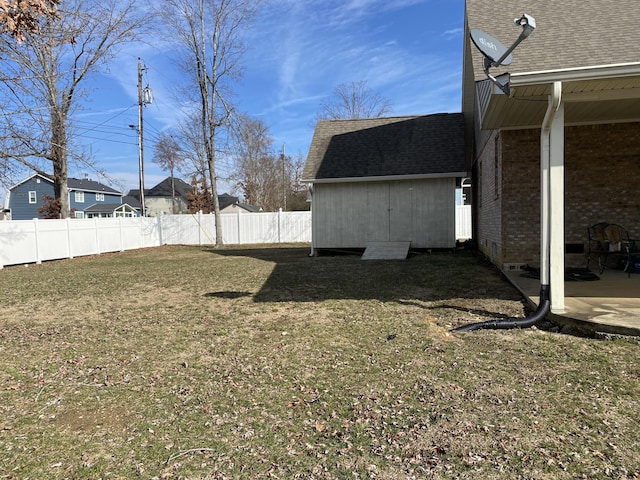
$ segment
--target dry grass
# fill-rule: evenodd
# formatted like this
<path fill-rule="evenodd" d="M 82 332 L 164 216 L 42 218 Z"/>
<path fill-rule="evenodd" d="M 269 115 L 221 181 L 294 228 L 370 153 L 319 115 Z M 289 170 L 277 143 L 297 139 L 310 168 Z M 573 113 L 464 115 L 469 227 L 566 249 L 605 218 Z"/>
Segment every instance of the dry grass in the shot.
<path fill-rule="evenodd" d="M 308 257 L 308 248 L 224 248 L 168 247 L 1 270 L 3 305 L 0 316 L 0 478 L 220 478 L 375 478 L 379 479 L 426 478 L 640 478 L 640 372 L 637 341 L 581 339 L 540 330 L 450 333 L 451 326 L 524 313 L 520 296 L 489 266 L 469 252 L 415 255 L 406 261 L 364 262 L 353 256 Z"/>

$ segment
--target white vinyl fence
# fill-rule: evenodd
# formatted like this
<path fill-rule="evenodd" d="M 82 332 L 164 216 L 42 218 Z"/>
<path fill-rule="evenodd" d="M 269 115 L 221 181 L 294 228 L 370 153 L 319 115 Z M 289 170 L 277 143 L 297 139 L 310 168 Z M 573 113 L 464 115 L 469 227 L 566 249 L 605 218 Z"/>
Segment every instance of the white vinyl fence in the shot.
<path fill-rule="evenodd" d="M 210 245 L 215 243 L 215 217 L 211 214 L 195 214 L 191 215 L 171 215 L 149 218 L 113 218 L 46 220 L 21 220 L 0 222 L 0 266 L 34 263 L 51 260 L 144 248 L 170 244 L 195 245 Z M 221 214 L 221 220 L 224 244 L 246 244 L 311 242 L 311 212 L 274 212 L 231 214 Z"/>
<path fill-rule="evenodd" d="M 455 222 L 456 236 L 456 240 L 466 241 L 472 238 L 472 214 L 471 205 L 456 205 L 456 215 Z"/>
<path fill-rule="evenodd" d="M 166 245 L 211 245 L 215 243 L 215 217 L 211 214 L 196 214 L 192 215 L 168 215 L 150 218 L 113 218 L 46 220 L 21 220 L 0 222 L 0 266 L 34 263 L 40 263 L 44 261 Z M 221 221 L 224 244 L 311 243 L 311 211 L 301 212 L 274 212 L 231 214 L 221 214 Z M 471 206 L 456 206 L 456 233 L 458 241 L 471 238 Z"/>

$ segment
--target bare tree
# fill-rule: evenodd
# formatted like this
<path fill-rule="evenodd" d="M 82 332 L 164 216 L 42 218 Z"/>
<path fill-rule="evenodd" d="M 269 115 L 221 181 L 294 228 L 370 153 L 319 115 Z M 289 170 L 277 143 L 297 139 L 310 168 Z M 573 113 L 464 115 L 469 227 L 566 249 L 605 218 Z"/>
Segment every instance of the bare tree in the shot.
<path fill-rule="evenodd" d="M 60 201 L 60 216 L 65 219 L 70 215 L 67 180 L 71 141 L 73 137 L 72 117 L 84 93 L 81 89 L 85 79 L 109 61 L 123 44 L 137 39 L 145 20 L 135 7 L 135 0 L 67 0 L 60 8 L 57 15 L 42 22 L 37 34 L 26 32 L 20 45 L 0 37 L 1 73 L 0 96 L 5 102 L 1 107 L 0 126 L 3 136 L 0 140 L 0 157 L 17 163 L 52 180 L 54 185 L 54 197 Z M 90 163 L 89 159 L 83 156 L 75 156 L 77 161 Z"/>
<path fill-rule="evenodd" d="M 296 176 L 300 169 L 299 159 L 295 161 L 285 154 L 284 149 L 277 154 L 272 147 L 274 142 L 269 133 L 267 125 L 261 120 L 245 115 L 239 115 L 232 131 L 235 166 L 235 172 L 233 176 L 237 186 L 242 191 L 245 201 L 250 204 L 260 206 L 267 211 L 275 211 L 281 208 L 285 210 L 300 206 L 297 198 L 300 185 L 296 183 Z"/>
<path fill-rule="evenodd" d="M 0 0 L 0 33 L 8 33 L 20 42 L 24 40 L 26 33 L 38 33 L 40 29 L 40 18 L 55 17 L 60 0 Z"/>
<path fill-rule="evenodd" d="M 204 190 L 209 191 L 207 178 L 208 174 L 207 162 L 202 137 L 199 133 L 199 127 L 201 123 L 198 112 L 193 112 L 180 122 L 178 127 L 179 133 L 176 137 L 183 155 L 185 172 L 189 177 L 198 179 L 198 182 L 203 185 Z"/>
<path fill-rule="evenodd" d="M 392 107 L 391 103 L 369 88 L 365 81 L 359 81 L 346 84 L 339 84 L 334 91 L 333 96 L 321 102 L 321 110 L 316 118 L 320 119 L 353 119 L 382 117 L 392 111 Z"/>
<path fill-rule="evenodd" d="M 163 132 L 160 135 L 155 145 L 153 161 L 155 163 L 165 170 L 169 171 L 171 182 L 172 206 L 172 213 L 177 213 L 175 197 L 175 172 L 181 170 L 184 164 L 184 160 L 181 149 L 178 143 L 170 134 Z"/>
<path fill-rule="evenodd" d="M 302 182 L 302 177 L 305 161 L 305 157 L 299 152 L 297 155 L 289 159 L 289 162 L 291 174 L 291 187 L 287 204 L 288 210 L 295 211 L 302 211 L 309 210 L 311 205 L 308 201 L 308 185 Z"/>
<path fill-rule="evenodd" d="M 193 90 L 197 95 L 192 104 L 199 114 L 199 131 L 206 159 L 214 211 L 216 218 L 216 245 L 220 247 L 223 243 L 217 188 L 216 161 L 216 144 L 220 129 L 226 126 L 232 114 L 232 106 L 230 102 L 230 82 L 241 74 L 240 60 L 245 49 L 241 39 L 242 28 L 248 25 L 255 13 L 258 3 L 254 0 L 168 0 L 162 4 L 161 13 L 165 21 L 171 28 L 182 45 L 182 59 L 187 73 L 191 75 Z"/>

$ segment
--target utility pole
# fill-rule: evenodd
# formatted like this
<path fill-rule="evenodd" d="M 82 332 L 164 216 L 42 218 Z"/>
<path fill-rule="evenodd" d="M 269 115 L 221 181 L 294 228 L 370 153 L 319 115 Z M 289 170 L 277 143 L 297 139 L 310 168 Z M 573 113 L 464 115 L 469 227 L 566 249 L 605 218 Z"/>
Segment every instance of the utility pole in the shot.
<path fill-rule="evenodd" d="M 138 135 L 139 176 L 139 198 L 142 217 L 146 216 L 146 212 L 144 186 L 144 158 L 143 115 L 143 109 L 144 105 L 152 103 L 152 94 L 151 89 L 147 86 L 143 89 L 142 85 L 143 73 L 146 69 L 142 64 L 140 58 L 138 58 L 138 80 L 137 84 L 138 90 L 138 104 L 139 108 L 138 117 L 138 126 L 129 125 L 129 127 L 136 130 Z"/>
<path fill-rule="evenodd" d="M 138 62 L 138 104 L 139 108 L 138 123 L 138 134 L 139 156 L 139 195 L 141 210 L 141 216 L 146 217 L 146 212 L 144 194 L 144 159 L 143 136 L 143 104 L 142 81 L 142 73 L 143 71 L 142 64 L 139 57 Z"/>

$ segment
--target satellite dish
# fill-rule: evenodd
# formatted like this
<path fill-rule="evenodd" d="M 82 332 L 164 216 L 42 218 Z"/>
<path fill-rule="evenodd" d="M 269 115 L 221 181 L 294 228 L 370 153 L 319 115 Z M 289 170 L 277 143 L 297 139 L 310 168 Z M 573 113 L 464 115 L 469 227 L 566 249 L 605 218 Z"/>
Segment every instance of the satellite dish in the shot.
<path fill-rule="evenodd" d="M 500 64 L 495 63 L 502 58 L 508 49 L 501 42 L 490 35 L 478 29 L 472 29 L 470 32 L 471 39 L 476 47 L 482 52 L 485 57 L 491 61 L 492 66 L 508 65 L 512 63 L 513 57 L 510 53 Z"/>

